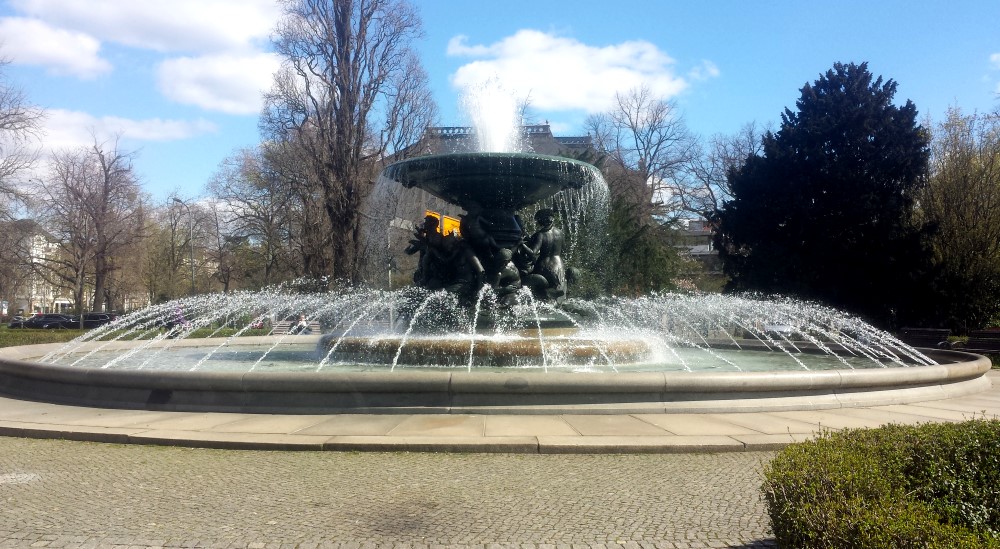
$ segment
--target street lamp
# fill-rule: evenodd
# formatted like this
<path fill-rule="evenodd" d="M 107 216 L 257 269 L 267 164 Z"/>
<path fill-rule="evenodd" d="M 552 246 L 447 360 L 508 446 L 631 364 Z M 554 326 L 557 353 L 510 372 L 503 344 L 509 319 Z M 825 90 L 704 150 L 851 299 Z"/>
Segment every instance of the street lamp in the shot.
<path fill-rule="evenodd" d="M 186 202 L 174 196 L 171 200 L 184 206 L 187 211 L 189 228 L 189 256 L 191 275 L 191 284 L 190 295 L 195 295 L 195 276 L 194 265 L 193 242 L 193 218 L 190 207 Z"/>

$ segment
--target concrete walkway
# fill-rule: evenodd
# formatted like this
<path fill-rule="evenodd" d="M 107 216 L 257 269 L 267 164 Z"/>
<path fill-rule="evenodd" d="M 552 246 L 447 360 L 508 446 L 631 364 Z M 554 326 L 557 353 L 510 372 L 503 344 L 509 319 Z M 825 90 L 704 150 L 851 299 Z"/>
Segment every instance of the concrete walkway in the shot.
<path fill-rule="evenodd" d="M 0 398 L 0 435 L 119 443 L 233 449 L 541 453 L 666 453 L 776 450 L 790 443 L 807 439 L 824 429 L 873 427 L 889 423 L 916 423 L 966 420 L 975 417 L 1000 417 L 1000 369 L 986 374 L 992 382 L 991 390 L 959 398 L 900 405 L 808 411 L 689 414 L 573 415 L 292 415 L 168 412 L 88 408 Z"/>

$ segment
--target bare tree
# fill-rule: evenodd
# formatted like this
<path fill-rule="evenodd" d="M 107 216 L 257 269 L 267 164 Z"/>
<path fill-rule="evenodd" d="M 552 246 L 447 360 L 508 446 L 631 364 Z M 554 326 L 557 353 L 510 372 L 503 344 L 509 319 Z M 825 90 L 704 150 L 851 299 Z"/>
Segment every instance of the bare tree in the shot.
<path fill-rule="evenodd" d="M 170 197 L 165 203 L 154 209 L 146 224 L 145 235 L 146 249 L 141 268 L 142 283 L 150 302 L 159 303 L 185 294 L 188 279 L 181 270 L 189 254 L 185 253 L 190 231 L 184 217 L 188 213 Z"/>
<path fill-rule="evenodd" d="M 236 256 L 236 245 L 241 239 L 233 234 L 225 206 L 217 202 L 212 202 L 208 208 L 208 228 L 209 244 L 206 248 L 206 258 L 215 266 L 211 276 L 222 284 L 222 291 L 227 294 L 232 288 L 233 283 L 240 278 L 243 270 Z"/>
<path fill-rule="evenodd" d="M 9 216 L 12 203 L 23 199 L 24 195 L 16 183 L 16 176 L 32 167 L 38 156 L 37 150 L 32 147 L 31 139 L 40 133 L 40 126 L 44 119 L 44 111 L 28 102 L 23 91 L 7 82 L 2 71 L 9 61 L 0 59 L 0 216 Z"/>
<path fill-rule="evenodd" d="M 639 208 L 638 216 L 650 219 L 654 217 L 663 218 L 674 211 L 670 186 L 680 175 L 696 151 L 696 141 L 688 130 L 674 103 L 654 96 L 648 88 L 642 87 L 616 96 L 616 104 L 609 112 L 589 117 L 587 126 L 599 151 L 606 154 L 605 166 L 608 173 L 613 196 L 621 198 Z"/>
<path fill-rule="evenodd" d="M 611 201 L 605 259 L 597 263 L 607 270 L 603 277 L 608 282 L 605 291 L 639 293 L 672 287 L 674 275 L 679 271 L 678 253 L 670 241 L 670 229 L 679 212 L 670 191 L 670 186 L 683 172 L 696 150 L 696 141 L 689 132 L 675 104 L 655 96 L 648 88 L 638 88 L 616 96 L 616 103 L 609 112 L 588 118 L 587 126 L 598 152 L 603 157 L 602 168 L 611 192 Z"/>
<path fill-rule="evenodd" d="M 318 190 L 320 195 L 302 194 L 320 202 L 330 231 L 330 260 L 306 266 L 308 274 L 355 278 L 355 266 L 360 239 L 358 216 L 373 179 L 385 156 L 414 141 L 436 114 L 427 89 L 427 78 L 410 46 L 421 34 L 419 17 L 413 7 L 404 0 L 281 0 L 285 15 L 276 31 L 275 50 L 286 62 L 268 95 L 260 126 L 269 141 L 286 143 L 300 150 L 302 162 L 294 176 Z"/>
<path fill-rule="evenodd" d="M 108 290 L 111 273 L 118 269 L 117 259 L 142 233 L 145 200 L 132 169 L 131 154 L 119 150 L 116 143 L 110 147 L 95 140 L 92 146 L 58 154 L 53 157 L 50 176 L 39 188 L 40 217 L 46 230 L 50 231 L 61 252 L 45 259 L 46 266 L 41 273 L 55 285 L 72 288 L 78 310 L 85 307 L 84 287 L 92 283 L 93 296 L 90 302 L 93 309 L 113 308 Z"/>
<path fill-rule="evenodd" d="M 763 135 L 769 131 L 753 122 L 745 125 L 734 135 L 715 135 L 708 143 L 707 150 L 693 155 L 683 174 L 667 183 L 670 195 L 681 210 L 696 214 L 710 220 L 714 218 L 716 213 L 725 201 L 731 200 L 733 196 L 729 183 L 730 172 L 742 166 L 750 156 L 762 153 Z"/>
<path fill-rule="evenodd" d="M 30 240 L 37 232 L 37 223 L 27 218 L 17 220 L 0 220 L 0 257 L 4 257 L 0 264 L 0 299 L 13 303 L 18 295 L 22 295 L 30 281 Z"/>
<path fill-rule="evenodd" d="M 35 203 L 38 207 L 37 216 L 45 230 L 45 237 L 56 246 L 56 250 L 33 258 L 33 271 L 52 286 L 69 289 L 78 312 L 85 308 L 84 293 L 88 283 L 88 274 L 92 274 L 93 261 L 96 243 L 93 224 L 86 214 L 84 204 L 88 195 L 87 186 L 87 153 L 79 151 L 54 154 L 50 165 L 50 174 L 38 188 Z"/>
<path fill-rule="evenodd" d="M 32 146 L 32 138 L 38 135 L 45 113 L 27 101 L 23 92 L 8 82 L 3 71 L 8 62 L 0 58 L 0 225 L 0 257 L 5 258 L 0 267 L 0 300 L 12 302 L 24 285 L 24 278 L 29 269 L 22 252 L 26 241 L 35 227 L 14 219 L 17 206 L 23 203 L 25 196 L 17 183 L 18 177 L 32 167 L 37 157 L 37 152 Z"/>
<path fill-rule="evenodd" d="M 144 197 L 132 166 L 132 154 L 118 149 L 117 139 L 109 149 L 106 144 L 94 143 L 90 150 L 96 172 L 92 187 L 92 195 L 87 202 L 89 215 L 93 220 L 96 239 L 94 289 L 94 310 L 113 309 L 108 288 L 112 273 L 118 268 L 114 258 L 141 236 L 144 213 Z"/>
<path fill-rule="evenodd" d="M 321 198 L 323 194 L 321 186 L 315 177 L 311 177 L 305 150 L 289 142 L 266 142 L 260 149 L 265 170 L 275 179 L 275 184 L 288 188 L 291 198 L 290 205 L 287 211 L 289 225 L 287 241 L 283 244 L 291 259 L 287 267 L 292 277 L 332 272 L 333 232 Z"/>
<path fill-rule="evenodd" d="M 215 209 L 215 231 L 213 253 L 220 257 L 227 256 L 228 262 L 216 261 L 220 266 L 225 265 L 228 270 L 224 276 L 229 280 L 237 266 L 230 262 L 235 259 L 230 253 L 237 242 L 246 242 L 245 251 L 256 259 L 252 263 L 263 268 L 258 279 L 262 286 L 276 282 L 276 277 L 285 272 L 290 260 L 288 245 L 293 216 L 299 208 L 293 188 L 273 170 L 259 149 L 244 149 L 225 159 L 209 185 L 209 192 L 223 204 Z M 248 273 L 252 270 L 248 264 L 237 270 Z"/>
<path fill-rule="evenodd" d="M 143 205 L 143 227 L 140 234 L 123 245 L 113 257 L 113 268 L 109 275 L 105 290 L 106 302 L 106 308 L 110 311 L 127 311 L 147 306 L 152 302 L 143 290 L 144 276 L 143 268 L 151 251 L 150 247 L 149 218 L 152 213 L 148 205 Z"/>

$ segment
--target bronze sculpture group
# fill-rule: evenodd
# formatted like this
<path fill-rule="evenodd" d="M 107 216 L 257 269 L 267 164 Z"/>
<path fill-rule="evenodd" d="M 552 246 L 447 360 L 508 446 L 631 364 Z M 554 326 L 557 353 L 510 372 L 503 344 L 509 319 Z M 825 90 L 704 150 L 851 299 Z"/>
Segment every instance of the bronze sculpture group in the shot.
<path fill-rule="evenodd" d="M 477 211 L 471 211 L 461 217 L 458 236 L 454 234 L 440 234 L 438 217 L 427 215 L 404 252 L 411 255 L 419 252 L 419 263 L 413 278 L 416 285 L 432 290 L 445 289 L 471 301 L 475 299 L 484 286 L 492 287 L 500 303 L 513 303 L 516 295 L 522 287 L 528 287 L 536 299 L 560 303 L 566 296 L 566 272 L 561 258 L 564 242 L 563 232 L 555 226 L 555 213 L 550 209 L 539 209 L 534 216 L 538 229 L 529 236 L 519 216 L 514 215 L 514 222 L 521 230 L 521 235 L 512 246 L 499 244 L 491 232 L 492 223 Z"/>

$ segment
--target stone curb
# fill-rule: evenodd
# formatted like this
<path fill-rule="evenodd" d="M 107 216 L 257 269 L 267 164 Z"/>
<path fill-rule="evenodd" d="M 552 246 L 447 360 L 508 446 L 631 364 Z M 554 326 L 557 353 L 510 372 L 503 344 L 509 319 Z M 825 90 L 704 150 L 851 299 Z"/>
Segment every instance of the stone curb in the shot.
<path fill-rule="evenodd" d="M 131 410 L 80 408 L 0 397 L 0 436 L 113 443 L 223 449 L 358 452 L 411 452 L 568 454 L 710 453 L 776 450 L 809 439 L 825 429 L 873 427 L 892 422 L 960 421 L 974 417 L 1000 417 L 1000 385 L 993 384 L 991 389 L 972 395 L 933 400 L 913 405 L 842 408 L 838 410 L 760 413 L 690 414 L 687 421 L 675 414 L 628 416 L 535 416 L 510 416 L 516 428 L 508 430 L 507 422 L 488 423 L 493 416 L 441 416 L 433 419 L 425 414 L 408 416 L 357 416 L 347 419 L 369 430 L 371 434 L 338 434 L 314 427 L 334 417 L 319 417 L 224 414 L 201 414 L 171 418 L 172 412 L 139 412 Z M 983 382 L 1000 381 L 1000 369 L 988 372 Z"/>

